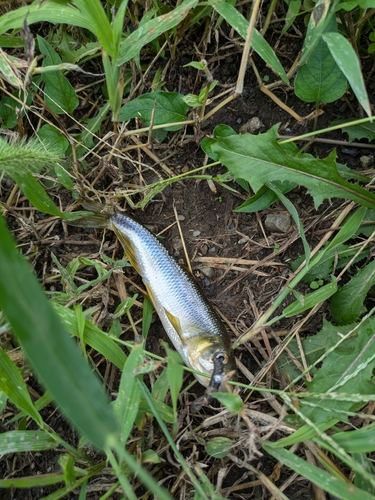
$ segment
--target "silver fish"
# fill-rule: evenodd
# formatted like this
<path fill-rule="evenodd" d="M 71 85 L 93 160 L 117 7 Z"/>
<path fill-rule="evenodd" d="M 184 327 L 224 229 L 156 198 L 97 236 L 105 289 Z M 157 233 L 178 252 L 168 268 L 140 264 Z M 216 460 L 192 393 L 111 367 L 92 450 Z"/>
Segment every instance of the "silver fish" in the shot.
<path fill-rule="evenodd" d="M 97 213 L 72 222 L 74 226 L 93 227 L 103 227 L 113 230 L 121 243 L 131 264 L 141 276 L 147 292 L 168 336 L 181 356 L 185 364 L 193 369 L 208 375 L 194 374 L 198 381 L 205 387 L 225 390 L 223 378 L 231 372 L 231 378 L 235 379 L 236 364 L 229 336 L 220 320 L 190 277 L 169 254 L 157 238 L 144 227 L 130 217 L 118 212 L 111 214 L 104 212 L 98 213 L 98 207 L 89 203 L 82 203 L 84 207 Z M 215 381 L 212 380 L 215 362 Z M 219 359 L 219 371 L 217 365 Z"/>

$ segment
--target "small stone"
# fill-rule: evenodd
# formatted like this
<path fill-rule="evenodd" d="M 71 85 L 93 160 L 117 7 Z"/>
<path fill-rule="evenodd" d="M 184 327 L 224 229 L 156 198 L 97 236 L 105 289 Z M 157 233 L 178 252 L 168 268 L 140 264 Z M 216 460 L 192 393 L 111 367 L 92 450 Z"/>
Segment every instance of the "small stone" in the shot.
<path fill-rule="evenodd" d="M 193 237 L 196 237 L 200 235 L 201 234 L 200 230 L 195 230 L 193 233 Z"/>
<path fill-rule="evenodd" d="M 247 132 L 251 133 L 252 134 L 257 131 L 258 131 L 263 128 L 264 128 L 264 125 L 258 117 L 253 117 L 248 121 L 241 125 L 240 130 L 239 130 L 241 134 Z"/>
<path fill-rule="evenodd" d="M 207 245 L 202 245 L 201 249 L 200 250 L 202 256 L 206 256 L 208 251 L 208 249 Z"/>
<path fill-rule="evenodd" d="M 185 220 L 185 216 L 181 215 L 178 215 L 178 220 L 180 221 L 184 221 Z"/>
<path fill-rule="evenodd" d="M 213 277 L 215 272 L 213 268 L 209 267 L 203 267 L 199 269 L 206 277 L 211 278 Z"/>
<path fill-rule="evenodd" d="M 265 226 L 269 231 L 286 233 L 289 229 L 291 225 L 291 218 L 289 214 L 285 213 L 281 213 L 279 214 L 268 214 L 265 221 Z"/>
<path fill-rule="evenodd" d="M 242 238 L 239 240 L 238 239 L 238 244 L 245 244 L 248 240 L 248 238 L 244 237 Z"/>
<path fill-rule="evenodd" d="M 360 157 L 360 161 L 362 169 L 363 168 L 367 168 L 373 163 L 374 159 L 374 157 L 372 156 L 368 156 L 364 155 Z"/>
<path fill-rule="evenodd" d="M 189 171 L 189 167 L 188 165 L 184 165 L 186 166 L 182 167 L 181 172 L 184 173 L 185 173 Z"/>
<path fill-rule="evenodd" d="M 175 237 L 172 241 L 173 254 L 178 257 L 179 256 L 181 251 L 183 248 L 182 241 L 179 237 Z"/>
<path fill-rule="evenodd" d="M 216 253 L 217 250 L 216 247 L 212 246 L 214 247 L 211 247 L 209 248 L 208 253 L 212 253 L 210 254 Z"/>

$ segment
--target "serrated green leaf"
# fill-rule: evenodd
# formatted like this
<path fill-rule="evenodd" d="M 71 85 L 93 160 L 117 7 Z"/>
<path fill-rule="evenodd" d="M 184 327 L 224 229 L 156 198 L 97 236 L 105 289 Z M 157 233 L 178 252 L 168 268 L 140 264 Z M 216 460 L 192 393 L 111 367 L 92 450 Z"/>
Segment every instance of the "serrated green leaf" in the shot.
<path fill-rule="evenodd" d="M 144 355 L 144 345 L 143 342 L 140 344 L 135 344 L 129 355 L 122 372 L 120 385 L 117 398 L 114 404 L 114 411 L 120 423 L 120 437 L 121 443 L 126 444 L 128 438 L 130 434 L 138 412 L 140 400 L 140 390 L 134 372 L 137 367 L 142 363 Z"/>
<path fill-rule="evenodd" d="M 371 116 L 371 111 L 370 104 L 363 77 L 359 60 L 356 53 L 348 40 L 344 36 L 339 33 L 324 33 L 323 37 L 332 55 L 340 69 L 348 80 L 351 87 L 359 102 L 366 112 L 368 116 Z"/>
<path fill-rule="evenodd" d="M 166 31 L 170 30 L 180 23 L 187 15 L 191 9 L 197 5 L 198 0 L 185 0 L 177 7 L 171 11 L 154 19 L 148 21 L 137 29 L 123 41 L 120 43 L 120 54 L 117 60 L 117 65 L 121 66 L 138 55 L 140 51 L 144 46 L 157 38 Z"/>
<path fill-rule="evenodd" d="M 348 134 L 349 143 L 356 140 L 360 140 L 364 138 L 370 141 L 375 140 L 375 119 L 373 122 L 369 122 L 362 124 L 349 126 L 342 129 L 343 132 Z M 331 123 L 332 126 L 348 123 L 352 122 L 355 119 L 347 119 L 345 120 L 337 120 Z"/>
<path fill-rule="evenodd" d="M 306 382 L 309 393 L 328 393 L 333 392 L 341 394 L 369 394 L 373 393 L 372 373 L 375 366 L 375 342 L 369 342 L 373 335 L 375 320 L 371 319 L 362 324 L 357 330 L 357 335 L 343 342 L 327 355 L 322 366 L 315 375 L 312 382 Z M 340 400 L 337 396 L 331 398 L 327 397 L 323 399 L 308 397 L 300 399 L 300 411 L 309 419 L 315 423 L 321 423 L 336 418 L 340 420 L 346 420 L 345 412 L 351 410 L 360 408 L 365 403 L 356 403 Z M 325 327 L 329 333 L 327 340 L 327 350 L 337 343 L 341 336 L 345 331 L 343 327 L 339 329 L 326 323 Z"/>
<path fill-rule="evenodd" d="M 67 113 L 72 114 L 79 104 L 78 98 L 73 88 L 68 80 L 63 76 L 61 71 L 42 73 L 42 79 L 45 84 L 44 90 L 45 94 L 44 99 L 46 104 L 54 113 L 59 114 Z M 61 59 L 48 42 L 39 36 L 37 38 L 40 51 L 45 57 L 42 64 L 43 67 L 47 67 L 53 65 L 57 65 L 61 64 Z"/>
<path fill-rule="evenodd" d="M 359 319 L 362 314 L 366 312 L 366 308 L 363 306 L 368 292 L 375 283 L 375 260 L 358 271 L 356 275 L 352 277 L 348 283 L 341 287 L 332 298 L 330 304 L 330 308 L 333 320 L 339 325 L 352 323 Z"/>
<path fill-rule="evenodd" d="M 340 98 L 345 93 L 347 86 L 347 82 L 346 78 L 333 58 L 327 45 L 321 38 L 311 53 L 307 61 L 298 71 L 294 82 L 296 95 L 302 100 L 306 102 L 328 103 L 333 102 Z"/>
<path fill-rule="evenodd" d="M 127 103 L 120 109 L 119 121 L 126 121 L 132 118 L 139 118 L 148 125 L 150 124 L 153 112 L 155 107 L 154 119 L 153 124 L 158 125 L 166 124 L 165 130 L 170 131 L 178 130 L 184 125 L 173 126 L 173 123 L 185 121 L 189 107 L 185 102 L 182 95 L 175 92 L 154 92 L 156 93 L 145 94 Z"/>
<path fill-rule="evenodd" d="M 278 76 L 288 85 L 289 81 L 284 69 L 274 51 L 257 29 L 254 28 L 252 42 L 251 44 L 253 49 Z M 235 7 L 228 2 L 217 0 L 209 0 L 210 5 L 225 19 L 232 28 L 236 30 L 243 39 L 246 41 L 249 22 Z"/>
<path fill-rule="evenodd" d="M 99 381 L 93 374 L 79 352 L 76 345 L 67 332 L 47 299 L 29 265 L 16 249 L 14 242 L 2 218 L 0 218 L 0 306 L 12 327 L 13 331 L 39 378 L 50 391 L 62 411 L 78 430 L 88 437 L 93 444 L 99 448 L 106 446 L 109 440 L 113 440 L 117 429 L 117 425 Z"/>
<path fill-rule="evenodd" d="M 330 474 L 324 470 L 307 462 L 293 453 L 287 450 L 274 448 L 273 443 L 265 440 L 262 445 L 266 452 L 288 467 L 309 480 L 321 488 L 342 500 L 353 500 L 354 497 L 363 500 L 369 500 L 374 499 L 372 495 L 364 491 L 357 488 L 352 484 Z"/>
<path fill-rule="evenodd" d="M 314 198 L 315 206 L 318 207 L 324 199 L 335 197 L 350 199 L 357 202 L 366 207 L 375 208 L 375 195 L 355 184 L 342 179 L 338 172 L 335 161 L 335 153 L 333 152 L 323 160 L 310 158 L 310 155 L 298 157 L 288 154 L 277 141 L 277 126 L 273 126 L 267 133 L 256 135 L 246 134 L 217 139 L 211 146 L 212 150 L 235 178 L 242 178 L 248 181 L 256 193 L 266 182 L 283 181 L 293 182 L 306 187 Z"/>
<path fill-rule="evenodd" d="M 207 455 L 211 456 L 216 459 L 225 457 L 231 452 L 233 445 L 233 440 L 226 437 L 217 436 L 219 437 L 215 437 L 205 444 L 205 450 Z"/>

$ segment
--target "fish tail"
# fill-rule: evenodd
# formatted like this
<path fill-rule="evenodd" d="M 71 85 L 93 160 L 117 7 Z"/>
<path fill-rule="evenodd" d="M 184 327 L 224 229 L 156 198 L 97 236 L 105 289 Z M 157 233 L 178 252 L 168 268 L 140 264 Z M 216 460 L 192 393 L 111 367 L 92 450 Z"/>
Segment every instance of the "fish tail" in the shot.
<path fill-rule="evenodd" d="M 105 211 L 106 210 L 104 206 L 94 202 L 88 201 L 82 201 L 81 206 L 85 209 L 93 213 L 86 215 L 74 220 L 68 221 L 68 224 L 74 226 L 78 227 L 95 228 L 106 228 L 110 227 L 110 219 L 112 216 L 112 214 Z"/>

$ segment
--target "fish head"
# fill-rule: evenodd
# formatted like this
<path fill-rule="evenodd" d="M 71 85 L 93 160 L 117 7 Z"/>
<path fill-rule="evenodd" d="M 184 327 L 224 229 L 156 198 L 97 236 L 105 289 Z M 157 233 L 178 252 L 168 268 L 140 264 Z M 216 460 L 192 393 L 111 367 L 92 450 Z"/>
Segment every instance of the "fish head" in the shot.
<path fill-rule="evenodd" d="M 190 340 L 187 351 L 188 360 L 191 368 L 204 373 L 208 375 L 208 378 L 198 374 L 194 375 L 200 383 L 206 387 L 209 385 L 214 369 L 214 361 L 218 356 L 222 362 L 224 370 L 223 377 L 227 380 L 236 380 L 236 366 L 234 354 L 232 348 L 225 343 L 219 336 L 205 335 L 198 335 Z M 224 383 L 223 382 L 218 390 L 225 392 L 226 390 Z M 227 377 L 230 373 L 232 374 L 228 377 Z"/>

